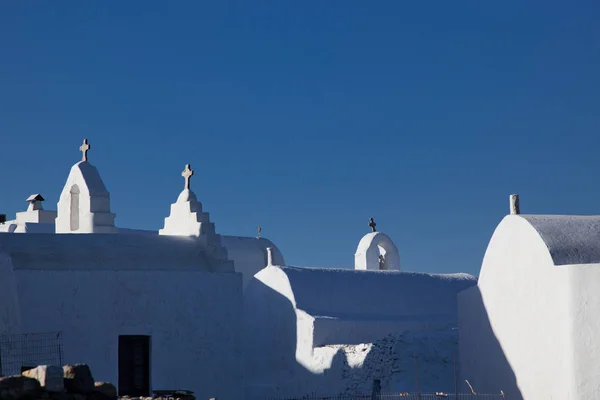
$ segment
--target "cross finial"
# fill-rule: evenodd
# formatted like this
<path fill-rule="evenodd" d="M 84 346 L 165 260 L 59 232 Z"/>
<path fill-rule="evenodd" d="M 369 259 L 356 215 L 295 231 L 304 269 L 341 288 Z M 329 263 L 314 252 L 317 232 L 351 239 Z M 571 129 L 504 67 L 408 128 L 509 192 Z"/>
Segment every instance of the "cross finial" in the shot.
<path fill-rule="evenodd" d="M 261 233 L 262 229 L 261 225 L 259 224 L 257 228 L 257 238 L 260 238 Z"/>
<path fill-rule="evenodd" d="M 87 153 L 91 148 L 91 144 L 90 146 L 87 139 L 84 139 L 83 143 L 80 147 L 79 149 L 82 153 L 82 161 L 84 162 L 88 161 L 87 154 Z"/>
<path fill-rule="evenodd" d="M 371 226 L 372 232 L 376 232 L 376 224 L 374 220 L 375 219 L 371 217 L 368 225 L 370 228 Z"/>
<path fill-rule="evenodd" d="M 190 164 L 186 164 L 184 171 L 183 170 L 182 175 L 185 179 L 185 189 L 190 189 L 190 179 L 193 174 L 194 176 L 194 172 L 191 168 Z"/>

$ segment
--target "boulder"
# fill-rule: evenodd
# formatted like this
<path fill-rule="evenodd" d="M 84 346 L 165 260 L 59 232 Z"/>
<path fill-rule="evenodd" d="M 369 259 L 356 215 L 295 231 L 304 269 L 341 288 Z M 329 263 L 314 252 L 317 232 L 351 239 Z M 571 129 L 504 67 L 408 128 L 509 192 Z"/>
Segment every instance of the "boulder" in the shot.
<path fill-rule="evenodd" d="M 40 383 L 36 379 L 23 376 L 11 376 L 7 377 L 0 377 L 0 399 L 5 400 L 28 400 L 37 398 L 41 391 Z"/>
<path fill-rule="evenodd" d="M 107 382 L 95 382 L 95 387 L 94 391 L 103 395 L 107 398 L 110 399 L 116 399 L 118 394 L 117 395 L 117 390 L 115 386 L 111 383 Z"/>
<path fill-rule="evenodd" d="M 86 394 L 94 392 L 94 381 L 89 367 L 85 364 L 74 364 L 72 365 L 67 365 L 63 366 L 64 386 L 68 393 Z"/>
<path fill-rule="evenodd" d="M 64 390 L 63 369 L 57 366 L 49 366 L 44 365 L 22 372 L 22 375 L 31 378 L 36 379 L 40 384 L 40 386 L 49 392 L 61 392 Z"/>

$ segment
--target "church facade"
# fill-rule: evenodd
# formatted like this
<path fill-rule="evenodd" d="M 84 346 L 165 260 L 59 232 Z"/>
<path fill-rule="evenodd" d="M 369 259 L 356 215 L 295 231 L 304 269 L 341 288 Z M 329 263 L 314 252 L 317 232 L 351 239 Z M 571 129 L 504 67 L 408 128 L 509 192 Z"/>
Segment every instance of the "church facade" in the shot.
<path fill-rule="evenodd" d="M 427 274 L 401 271 L 398 248 L 387 234 L 377 231 L 373 218 L 369 224 L 372 230 L 361 239 L 354 255 L 354 269 L 289 267 L 280 251 L 269 239 L 220 235 L 191 186 L 193 171 L 188 164 L 183 171 L 184 185 L 159 231 L 141 231 L 116 226 L 109 193 L 97 169 L 88 161 L 89 142 L 83 141 L 81 161 L 72 166 L 55 210 L 45 210 L 41 193 L 27 197 L 28 208 L 0 226 L 0 375 L 14 374 L 43 362 L 40 354 L 30 352 L 25 341 L 4 339 L 60 332 L 60 363 L 88 363 L 98 380 L 115 382 L 121 395 L 142 396 L 159 389 L 189 389 L 199 398 L 246 400 L 319 394 L 368 393 L 372 390 L 399 392 L 422 390 L 451 392 L 458 377 L 461 390 L 504 394 L 513 399 L 550 398 L 596 399 L 600 397 L 597 363 L 600 301 L 600 216 L 558 216 L 520 215 L 518 196 L 511 196 L 510 214 L 501 221 L 488 244 L 479 279 L 467 274 Z M 421 382 L 415 386 L 414 371 L 417 355 Z"/>
<path fill-rule="evenodd" d="M 244 275 L 251 276 L 266 265 L 267 247 L 277 249 L 273 243 L 263 238 L 227 237 L 220 236 L 189 185 L 193 172 L 188 165 L 184 171 L 185 184 L 160 232 L 140 231 L 118 228 L 110 204 L 110 195 L 97 169 L 88 160 L 90 145 L 86 140 L 81 147 L 83 158 L 71 168 L 55 211 L 44 210 L 40 194 L 30 195 L 28 209 L 0 226 L 4 234 L 0 234 L 0 333 L 7 337 L 44 332 L 62 332 L 64 363 L 88 362 L 98 380 L 114 382 L 122 394 L 149 395 L 151 389 L 192 389 L 199 398 L 243 399 L 242 326 Z M 18 346 L 3 347 L 0 357 L 0 374 L 20 373 L 19 369 L 41 362 Z M 281 252 L 274 250 L 278 262 L 284 263 Z M 238 272 L 233 266 L 240 259 Z"/>

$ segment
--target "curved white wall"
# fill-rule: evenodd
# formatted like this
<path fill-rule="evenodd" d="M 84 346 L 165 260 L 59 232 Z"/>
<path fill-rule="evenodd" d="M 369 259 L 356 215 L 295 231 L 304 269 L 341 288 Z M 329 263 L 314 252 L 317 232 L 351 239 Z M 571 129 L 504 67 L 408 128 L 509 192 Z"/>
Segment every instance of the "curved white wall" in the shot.
<path fill-rule="evenodd" d="M 244 325 L 245 375 L 247 382 L 262 382 L 270 384 L 291 379 L 296 373 L 297 318 L 293 293 L 286 275 L 280 268 L 271 266 L 265 268 L 256 274 L 244 292 Z"/>
<path fill-rule="evenodd" d="M 263 238 L 244 237 L 221 235 L 222 244 L 227 250 L 228 258 L 234 262 L 235 271 L 242 273 L 243 277 L 244 289 L 252 279 L 254 275 L 267 266 L 267 248 L 271 246 L 273 254 L 273 265 L 285 266 L 285 261 L 283 255 L 273 242 L 267 239 Z"/>
<path fill-rule="evenodd" d="M 569 294 L 569 270 L 555 266 L 546 244 L 527 219 L 519 215 L 509 215 L 504 218 L 493 234 L 484 257 L 478 285 L 459 294 L 459 320 L 461 369 L 462 381 L 467 379 L 479 393 L 496 393 L 502 390 L 512 399 L 527 399 L 574 398 L 571 384 L 572 368 Z"/>

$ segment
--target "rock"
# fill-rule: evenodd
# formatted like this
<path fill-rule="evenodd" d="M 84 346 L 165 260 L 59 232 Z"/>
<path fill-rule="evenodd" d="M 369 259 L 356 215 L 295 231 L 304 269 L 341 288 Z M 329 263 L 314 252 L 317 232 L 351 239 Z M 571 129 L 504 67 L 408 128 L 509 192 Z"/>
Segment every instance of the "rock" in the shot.
<path fill-rule="evenodd" d="M 49 392 L 62 392 L 64 389 L 63 375 L 63 371 L 61 367 L 55 366 L 49 366 L 43 365 L 32 369 L 24 371 L 22 375 L 27 377 L 36 379 L 40 384 L 40 386 Z"/>
<path fill-rule="evenodd" d="M 11 376 L 7 377 L 0 377 L 0 399 L 5 400 L 25 400 L 37 398 L 41 391 L 40 383 L 35 379 L 24 376 Z"/>
<path fill-rule="evenodd" d="M 63 366 L 64 388 L 70 393 L 85 394 L 92 393 L 94 389 L 94 381 L 89 367 L 85 364 L 75 364 L 73 365 L 67 365 Z"/>
<path fill-rule="evenodd" d="M 117 398 L 117 390 L 115 386 L 111 383 L 107 382 L 95 382 L 95 387 L 94 391 L 102 394 L 108 398 L 113 399 Z"/>
<path fill-rule="evenodd" d="M 37 396 L 36 400 L 47 400 L 51 399 L 51 396 L 49 392 L 43 391 Z M 53 393 L 53 397 L 56 394 L 58 393 Z"/>
<path fill-rule="evenodd" d="M 73 400 L 72 397 L 72 395 L 65 392 L 60 392 L 62 393 L 52 393 L 51 398 L 53 400 Z M 44 393 L 47 394 L 49 393 Z"/>

